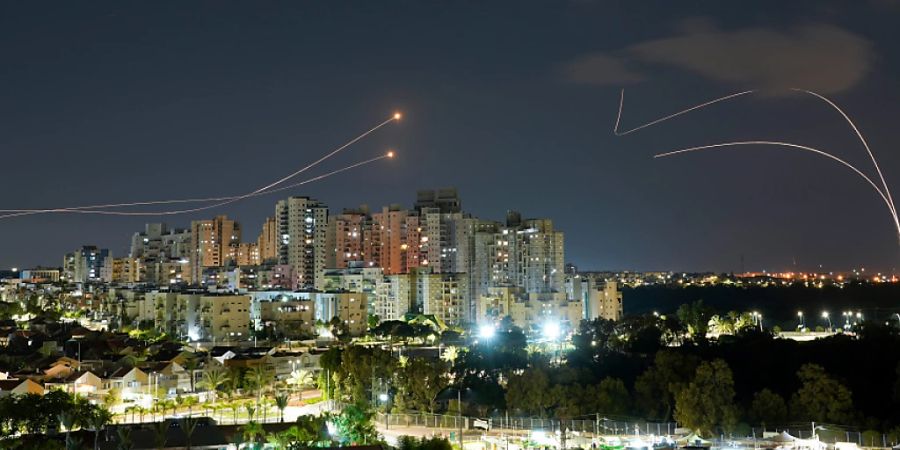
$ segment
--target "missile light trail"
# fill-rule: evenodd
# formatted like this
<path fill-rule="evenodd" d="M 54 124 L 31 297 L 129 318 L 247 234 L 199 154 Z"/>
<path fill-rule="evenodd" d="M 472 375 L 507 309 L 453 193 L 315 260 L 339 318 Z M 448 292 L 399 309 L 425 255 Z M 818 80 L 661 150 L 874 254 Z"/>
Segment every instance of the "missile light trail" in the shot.
<path fill-rule="evenodd" d="M 219 201 L 223 203 L 188 209 L 168 211 L 146 212 L 112 211 L 97 209 L 87 209 L 87 207 L 37 210 L 20 210 L 11 214 L 0 215 L 0 219 L 4 219 L 42 213 L 67 213 L 124 216 L 150 216 L 182 214 L 210 209 L 218 206 L 242 199 L 266 195 L 294 188 L 327 178 L 331 176 L 385 159 L 393 159 L 396 155 L 394 151 L 390 151 L 383 155 L 358 162 L 309 179 L 264 191 L 234 196 L 171 200 L 150 202 L 142 202 L 114 205 L 115 206 L 130 206 L 154 204 L 164 204 Z"/>
<path fill-rule="evenodd" d="M 866 139 L 846 112 L 829 99 L 813 91 L 795 88 L 790 90 L 811 95 L 821 100 L 837 111 L 850 126 L 865 149 L 876 171 L 880 185 L 870 177 L 853 165 L 831 153 L 816 148 L 788 142 L 765 140 L 737 141 L 691 147 L 657 154 L 653 158 L 662 158 L 706 150 L 719 150 L 732 147 L 765 145 L 810 152 L 833 160 L 848 168 L 861 177 L 876 191 L 885 204 L 890 214 L 900 244 L 900 220 L 888 186 L 878 163 Z M 613 131 L 615 136 L 624 136 L 694 111 L 705 108 L 714 104 L 758 92 L 754 90 L 743 91 L 714 99 L 643 124 L 624 132 L 619 131 L 624 101 L 624 88 L 621 92 L 618 112 Z"/>
<path fill-rule="evenodd" d="M 75 213 L 126 216 L 144 216 L 186 214 L 215 208 L 260 195 L 285 190 L 273 188 L 292 179 L 323 162 L 392 122 L 399 121 L 402 116 L 398 111 L 386 120 L 366 131 L 302 168 L 284 177 L 258 189 L 241 195 L 201 198 L 161 200 L 108 204 L 88 205 L 58 208 L 36 209 L 0 209 L 0 212 L 12 214 L 0 215 L 0 219 L 47 213 Z M 110 211 L 107 208 L 128 208 L 132 207 L 168 204 L 213 202 L 217 203 L 200 207 L 177 210 L 146 212 Z M 360 162 L 301 183 L 290 185 L 294 187 L 348 170 L 383 159 L 393 157 L 393 150 L 385 155 Z"/>

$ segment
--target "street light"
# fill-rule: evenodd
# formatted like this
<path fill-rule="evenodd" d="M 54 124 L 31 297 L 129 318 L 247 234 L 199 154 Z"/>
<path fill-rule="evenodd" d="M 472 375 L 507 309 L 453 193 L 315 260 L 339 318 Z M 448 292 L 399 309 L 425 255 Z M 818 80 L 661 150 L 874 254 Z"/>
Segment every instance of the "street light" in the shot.
<path fill-rule="evenodd" d="M 804 321 L 804 316 L 802 311 L 798 311 L 797 316 L 798 314 L 799 321 L 798 328 L 802 330 L 804 327 L 805 322 Z"/>
<path fill-rule="evenodd" d="M 543 326 L 543 333 L 545 337 L 549 340 L 555 341 L 560 335 L 560 329 L 559 324 L 553 321 L 548 321 Z"/>
<path fill-rule="evenodd" d="M 822 314 L 822 318 L 826 319 L 828 321 L 829 327 L 829 331 L 831 331 L 833 327 L 828 311 L 823 311 Z"/>
<path fill-rule="evenodd" d="M 486 324 L 487 325 L 481 325 L 479 329 L 479 334 L 478 332 L 479 337 L 486 340 L 491 339 L 494 335 L 496 330 L 494 326 Z"/>

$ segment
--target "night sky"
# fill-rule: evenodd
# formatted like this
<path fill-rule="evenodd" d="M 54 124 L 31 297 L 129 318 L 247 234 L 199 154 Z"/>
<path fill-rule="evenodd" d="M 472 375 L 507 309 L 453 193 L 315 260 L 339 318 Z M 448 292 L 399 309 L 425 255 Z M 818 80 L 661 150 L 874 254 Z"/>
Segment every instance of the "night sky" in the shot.
<path fill-rule="evenodd" d="M 843 270 L 858 267 L 891 272 L 900 262 L 897 239 L 888 211 L 870 186 L 843 166 L 812 154 L 761 147 L 653 160 L 652 154 L 683 147 L 742 139 L 785 140 L 830 150 L 874 175 L 864 151 L 840 116 L 813 98 L 788 94 L 783 87 L 815 88 L 847 109 L 867 136 L 890 183 L 900 179 L 900 40 L 897 35 L 900 1 L 778 1 L 744 3 L 713 1 L 515 1 L 507 2 L 460 1 L 350 2 L 3 2 L 0 6 L 0 102 L 1 208 L 36 208 L 244 193 L 286 175 L 401 109 L 406 117 L 325 164 L 315 175 L 396 148 L 400 156 L 290 192 L 322 199 L 334 211 L 364 203 L 375 209 L 390 203 L 413 204 L 416 188 L 458 186 L 465 210 L 483 218 L 502 219 L 509 208 L 529 217 L 550 217 L 566 234 L 566 259 L 584 269 L 691 270 L 738 271 L 743 254 L 746 270 Z M 243 223 L 245 238 L 253 239 L 283 193 L 249 200 L 202 213 L 158 219 L 49 214 L 0 220 L 0 267 L 61 264 L 63 254 L 83 244 L 98 244 L 124 257 L 131 234 L 151 220 L 185 228 L 191 220 L 225 214 Z M 629 128 L 683 108 L 742 89 L 763 88 L 766 93 L 718 105 L 625 137 L 612 136 L 622 87 L 626 88 L 623 128 Z"/>

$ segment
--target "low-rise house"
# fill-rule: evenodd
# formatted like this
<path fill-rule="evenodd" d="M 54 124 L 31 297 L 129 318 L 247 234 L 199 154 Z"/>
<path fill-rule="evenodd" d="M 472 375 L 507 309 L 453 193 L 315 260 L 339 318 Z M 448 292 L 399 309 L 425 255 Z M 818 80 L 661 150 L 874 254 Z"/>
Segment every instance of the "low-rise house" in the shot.
<path fill-rule="evenodd" d="M 81 395 L 90 398 L 99 397 L 104 391 L 104 384 L 102 378 L 90 371 L 77 371 L 64 378 L 45 382 L 45 387 L 47 390 L 54 389 L 59 389 L 72 394 Z"/>
<path fill-rule="evenodd" d="M 184 392 L 188 392 L 191 387 L 191 374 L 180 365 L 174 362 L 160 362 L 142 366 L 143 371 L 148 374 L 148 379 L 151 384 L 151 389 L 161 389 L 168 395 L 173 395 Z"/>
<path fill-rule="evenodd" d="M 108 390 L 111 389 L 118 389 L 123 400 L 137 400 L 147 393 L 150 387 L 148 374 L 139 368 L 135 367 L 122 367 L 110 374 L 104 381 L 104 388 Z"/>
<path fill-rule="evenodd" d="M 30 379 L 24 378 L 26 379 L 10 379 L 0 380 L 0 397 L 4 397 L 12 395 L 18 395 L 33 394 L 44 395 L 44 388 L 39 384 Z"/>
<path fill-rule="evenodd" d="M 270 361 L 274 368 L 276 379 L 281 380 L 290 378 L 294 372 L 301 371 L 308 371 L 315 376 L 322 369 L 318 361 L 322 353 L 316 352 L 276 352 L 270 356 Z"/>
<path fill-rule="evenodd" d="M 209 355 L 211 359 L 217 361 L 220 365 L 225 365 L 226 361 L 236 356 L 239 351 L 238 347 L 232 346 L 216 346 L 209 350 Z"/>
<path fill-rule="evenodd" d="M 66 378 L 80 369 L 80 363 L 75 359 L 63 356 L 50 364 L 50 366 L 43 370 L 43 380 L 53 380 Z"/>

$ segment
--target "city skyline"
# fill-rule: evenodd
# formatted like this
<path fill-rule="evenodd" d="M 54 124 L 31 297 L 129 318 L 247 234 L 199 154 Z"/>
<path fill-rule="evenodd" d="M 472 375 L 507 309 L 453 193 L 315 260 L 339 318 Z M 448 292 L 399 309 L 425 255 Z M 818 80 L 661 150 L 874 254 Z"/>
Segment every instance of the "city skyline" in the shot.
<path fill-rule="evenodd" d="M 17 45 L 10 53 L 13 69 L 3 75 L 0 138 L 12 170 L 0 182 L 9 209 L 239 193 L 307 164 L 374 119 L 403 110 L 405 120 L 362 143 L 322 170 L 330 170 L 394 147 L 400 155 L 394 161 L 362 168 L 288 194 L 317 198 L 337 210 L 358 205 L 408 204 L 416 189 L 456 186 L 473 215 L 498 219 L 507 208 L 550 219 L 567 234 L 567 261 L 587 269 L 723 271 L 848 270 L 863 267 L 893 273 L 898 253 L 884 209 L 852 175 L 830 162 L 760 147 L 754 157 L 738 151 L 654 161 L 655 153 L 735 139 L 779 139 L 825 148 L 858 165 L 866 156 L 838 115 L 804 97 L 784 94 L 785 87 L 819 90 L 847 110 L 870 140 L 890 186 L 900 164 L 891 144 L 899 138 L 888 120 L 900 110 L 900 91 L 889 82 L 899 69 L 887 56 L 895 49 L 887 26 L 900 12 L 891 2 L 870 2 L 874 15 L 839 2 L 795 3 L 743 14 L 723 5 L 704 4 L 689 12 L 673 5 L 641 6 L 574 1 L 553 4 L 521 3 L 504 39 L 493 39 L 492 17 L 508 9 L 501 3 L 482 6 L 484 19 L 466 8 L 388 5 L 366 11 L 295 6 L 282 10 L 188 7 L 180 12 L 123 5 L 79 5 L 36 14 L 32 5 L 5 5 L 3 36 Z M 259 230 L 275 199 L 267 196 L 172 220 L 64 216 L 17 218 L 0 222 L 0 267 L 55 265 L 59 254 L 87 243 L 122 253 L 123 237 L 149 222 L 164 221 L 175 225 L 226 214 L 250 230 Z M 629 90 L 623 129 L 739 89 L 763 89 L 765 94 L 692 114 L 637 136 L 618 138 L 612 134 L 621 87 Z M 354 33 L 337 33 L 328 27 L 337 22 L 354 24 Z M 764 68 L 759 64 L 761 51 L 772 57 Z M 749 65 L 737 75 L 722 68 Z M 710 55 L 720 58 L 717 66 L 702 63 Z M 824 65 L 832 70 L 811 72 L 803 68 Z M 466 23 L 467 33 L 457 33 L 456 23 Z"/>

